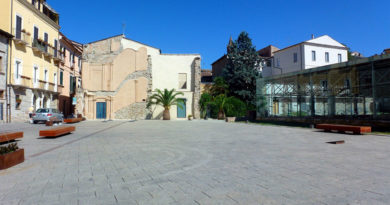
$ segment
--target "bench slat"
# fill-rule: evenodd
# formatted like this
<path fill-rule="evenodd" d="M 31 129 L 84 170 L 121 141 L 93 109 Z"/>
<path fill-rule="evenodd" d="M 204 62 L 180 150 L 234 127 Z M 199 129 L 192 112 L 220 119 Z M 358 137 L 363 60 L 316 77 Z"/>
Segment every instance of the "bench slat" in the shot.
<path fill-rule="evenodd" d="M 75 131 L 75 126 L 61 126 L 63 127 L 58 127 L 46 130 L 40 130 L 39 135 L 39 136 L 46 137 L 55 137 L 69 133 Z"/>
<path fill-rule="evenodd" d="M 70 118 L 68 119 L 64 119 L 64 122 L 67 123 L 75 123 L 83 121 L 82 120 L 82 118 Z"/>
<path fill-rule="evenodd" d="M 5 133 L 0 133 L 0 143 L 9 141 L 21 138 L 23 138 L 24 133 L 22 132 L 3 132 Z"/>

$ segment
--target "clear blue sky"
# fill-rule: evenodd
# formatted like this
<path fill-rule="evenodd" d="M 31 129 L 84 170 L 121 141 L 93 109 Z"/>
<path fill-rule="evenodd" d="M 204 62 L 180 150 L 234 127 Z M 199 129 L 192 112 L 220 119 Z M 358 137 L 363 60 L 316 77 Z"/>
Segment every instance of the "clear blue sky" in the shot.
<path fill-rule="evenodd" d="M 87 43 L 122 33 L 122 23 L 126 23 L 126 37 L 161 49 L 163 53 L 198 53 L 202 55 L 202 68 L 211 68 L 211 64 L 226 52 L 226 46 L 231 35 L 235 39 L 241 31 L 247 31 L 257 49 L 264 47 L 271 44 L 281 48 L 309 39 L 312 33 L 316 36 L 327 34 L 340 42 L 345 44 L 353 50 L 361 52 L 365 57 L 382 52 L 384 48 L 390 48 L 390 0 L 290 0 L 243 0 L 239 1 L 227 0 L 199 0 L 195 1 L 187 0 L 97 0 L 93 1 L 85 0 L 74 0 L 60 1 L 48 0 L 49 4 L 60 14 L 60 23 L 62 27 L 62 32 L 70 38 L 81 43 Z"/>

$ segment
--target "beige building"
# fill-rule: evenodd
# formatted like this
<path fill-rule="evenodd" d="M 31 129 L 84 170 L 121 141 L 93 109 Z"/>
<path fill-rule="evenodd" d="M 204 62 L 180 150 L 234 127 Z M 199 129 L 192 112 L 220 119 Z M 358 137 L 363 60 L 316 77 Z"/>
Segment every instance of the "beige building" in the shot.
<path fill-rule="evenodd" d="M 8 96 L 7 101 L 7 111 L 8 115 L 12 121 L 23 121 L 28 120 L 30 112 L 42 107 L 57 107 L 57 80 L 59 65 L 59 59 L 57 55 L 59 32 L 59 15 L 47 4 L 45 0 L 2 0 L 0 10 L 0 29 L 13 34 L 13 40 L 9 42 L 7 74 L 7 81 L 8 87 L 7 92 Z"/>
<path fill-rule="evenodd" d="M 67 38 L 64 34 L 60 33 L 60 52 L 61 60 L 58 83 L 58 90 L 59 94 L 58 101 L 58 109 L 63 113 L 65 118 L 70 117 L 79 113 L 82 113 L 82 107 L 79 111 L 76 106 L 78 102 L 82 97 L 81 83 L 82 59 L 82 45 L 71 40 Z M 77 94 L 81 93 L 81 95 Z"/>
<path fill-rule="evenodd" d="M 171 107 L 171 119 L 186 119 L 189 114 L 199 118 L 198 102 L 200 95 L 200 55 L 194 54 L 162 54 L 160 49 L 149 46 L 126 38 L 122 35 L 112 37 L 84 45 L 83 52 L 83 70 L 82 74 L 84 95 L 84 115 L 89 119 L 158 119 L 162 118 L 163 107 L 157 106 L 147 109 L 146 104 L 147 98 L 152 94 L 155 89 L 175 89 L 184 93 L 184 95 L 180 97 L 184 106 L 181 110 L 175 106 Z"/>

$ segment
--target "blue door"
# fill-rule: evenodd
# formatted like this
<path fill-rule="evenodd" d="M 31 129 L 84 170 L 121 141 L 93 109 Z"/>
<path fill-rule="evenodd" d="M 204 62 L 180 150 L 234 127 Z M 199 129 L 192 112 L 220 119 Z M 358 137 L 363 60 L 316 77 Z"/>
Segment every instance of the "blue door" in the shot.
<path fill-rule="evenodd" d="M 178 100 L 177 113 L 177 118 L 186 118 L 186 99 L 180 99 Z"/>
<path fill-rule="evenodd" d="M 106 119 L 106 102 L 97 102 L 96 105 L 96 118 L 99 119 Z"/>

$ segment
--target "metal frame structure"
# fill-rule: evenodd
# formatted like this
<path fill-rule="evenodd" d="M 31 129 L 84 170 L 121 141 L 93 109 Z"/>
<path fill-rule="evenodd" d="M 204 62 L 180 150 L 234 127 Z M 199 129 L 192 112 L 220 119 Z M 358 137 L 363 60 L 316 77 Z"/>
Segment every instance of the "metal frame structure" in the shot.
<path fill-rule="evenodd" d="M 390 120 L 390 54 L 385 54 L 332 65 L 326 66 L 264 78 L 257 79 L 257 117 L 288 117 L 311 118 L 364 119 Z"/>

